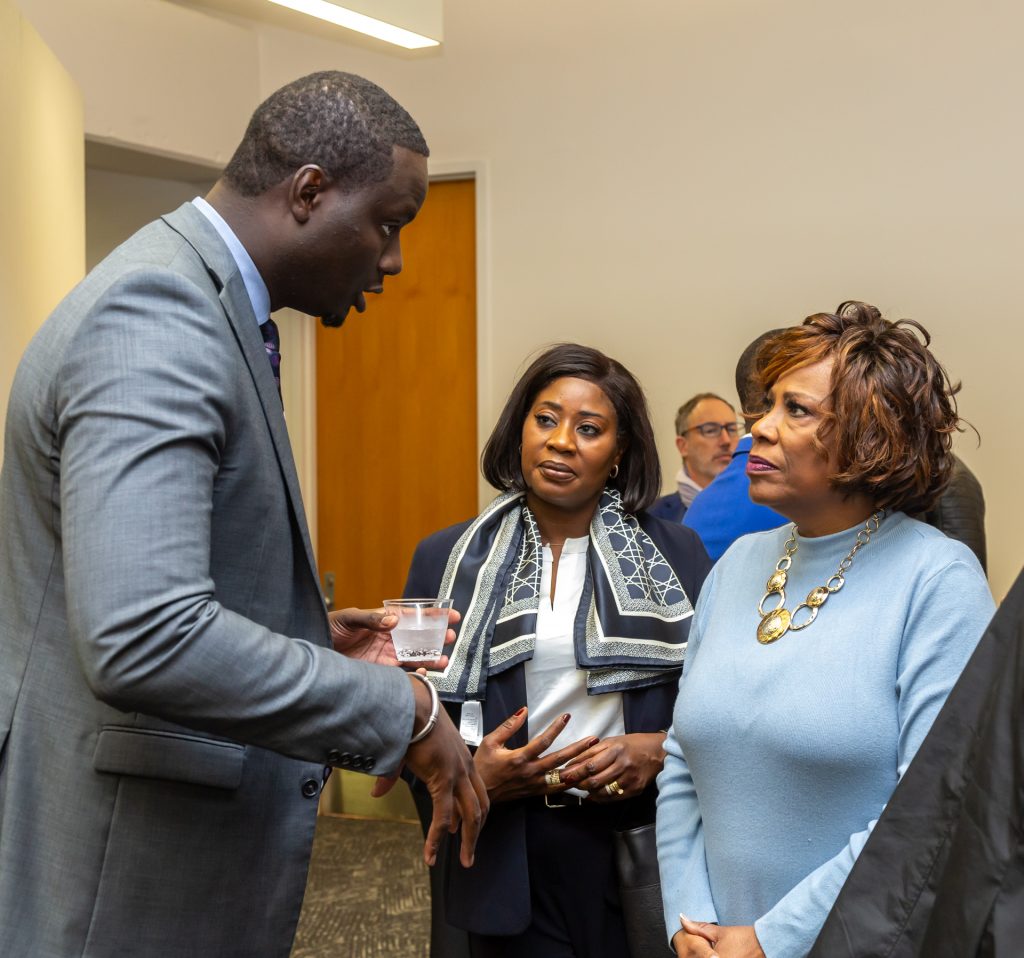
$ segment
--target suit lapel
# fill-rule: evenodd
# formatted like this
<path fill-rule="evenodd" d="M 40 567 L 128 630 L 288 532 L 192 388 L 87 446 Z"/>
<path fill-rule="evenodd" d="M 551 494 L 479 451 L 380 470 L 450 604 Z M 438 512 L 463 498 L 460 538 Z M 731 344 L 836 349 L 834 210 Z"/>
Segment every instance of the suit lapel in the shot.
<path fill-rule="evenodd" d="M 301 497 L 299 482 L 283 414 L 281 400 L 247 291 L 231 254 L 212 225 L 190 202 L 161 218 L 188 241 L 203 260 L 216 283 L 225 313 L 247 365 L 262 406 L 278 462 L 285 481 L 291 507 L 302 538 L 309 568 L 315 583 L 319 581 Z"/>
<path fill-rule="evenodd" d="M 316 581 L 316 568 L 304 512 L 297 472 L 287 431 L 280 396 L 241 275 L 236 270 L 221 291 L 220 297 L 250 371 L 261 403 L 280 467 L 284 477 L 292 507 L 297 519 L 311 573 Z"/>

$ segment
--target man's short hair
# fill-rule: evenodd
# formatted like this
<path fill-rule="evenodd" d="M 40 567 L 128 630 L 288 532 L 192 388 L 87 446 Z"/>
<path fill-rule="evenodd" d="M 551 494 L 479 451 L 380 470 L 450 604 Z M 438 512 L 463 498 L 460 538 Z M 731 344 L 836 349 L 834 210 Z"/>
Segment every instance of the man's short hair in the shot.
<path fill-rule="evenodd" d="M 764 343 L 784 332 L 786 328 L 777 328 L 761 334 L 745 348 L 738 361 L 735 373 L 735 382 L 737 394 L 740 400 L 742 414 L 750 421 L 758 418 L 764 413 L 765 399 L 759 378 L 756 376 L 755 362 L 758 351 Z"/>
<path fill-rule="evenodd" d="M 242 140 L 224 171 L 224 178 L 240 194 L 251 197 L 261 195 L 306 164 L 315 164 L 343 188 L 357 188 L 386 179 L 392 171 L 394 147 L 399 146 L 426 157 L 430 153 L 419 127 L 405 109 L 379 86 L 361 77 L 338 71 L 322 71 L 300 78 L 274 92 L 255 110 Z"/>
<path fill-rule="evenodd" d="M 678 409 L 675 420 L 675 428 L 677 436 L 683 435 L 687 427 L 686 424 L 689 417 L 697 405 L 702 401 L 708 399 L 716 399 L 728 405 L 730 409 L 734 409 L 733 405 L 719 395 L 709 392 L 703 392 L 692 397 L 688 400 Z"/>

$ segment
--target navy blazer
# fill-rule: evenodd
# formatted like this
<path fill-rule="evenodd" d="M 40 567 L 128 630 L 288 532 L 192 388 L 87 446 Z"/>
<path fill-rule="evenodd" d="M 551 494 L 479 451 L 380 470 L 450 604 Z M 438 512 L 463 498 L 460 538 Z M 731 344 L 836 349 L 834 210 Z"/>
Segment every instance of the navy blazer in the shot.
<path fill-rule="evenodd" d="M 685 505 L 677 492 L 673 492 L 659 498 L 652 506 L 649 511 L 650 515 L 671 522 L 677 523 L 681 522 L 687 510 L 687 506 Z"/>
<path fill-rule="evenodd" d="M 515 935 L 527 929 L 531 918 L 530 893 L 526 854 L 524 801 L 493 803 L 478 842 L 474 866 L 468 870 L 458 864 L 458 836 L 448 836 L 454 844 L 447 855 L 445 883 L 446 915 L 452 925 L 482 935 Z M 641 512 L 637 518 L 675 572 L 693 604 L 712 564 L 699 538 L 692 530 Z M 669 728 L 678 685 L 679 670 L 673 670 L 667 682 L 622 693 L 625 732 L 654 732 Z M 404 595 L 436 595 L 452 549 L 468 525 L 467 521 L 440 531 L 422 541 L 415 551 Z M 524 665 L 520 664 L 488 679 L 486 699 L 481 703 L 485 735 L 527 703 Z M 621 804 L 622 827 L 631 827 L 653 821 L 656 792 L 653 784 L 644 794 Z M 529 741 L 525 724 L 508 743 L 510 748 L 522 747 Z M 461 717 L 461 705 L 447 702 L 446 707 L 457 727 Z"/>

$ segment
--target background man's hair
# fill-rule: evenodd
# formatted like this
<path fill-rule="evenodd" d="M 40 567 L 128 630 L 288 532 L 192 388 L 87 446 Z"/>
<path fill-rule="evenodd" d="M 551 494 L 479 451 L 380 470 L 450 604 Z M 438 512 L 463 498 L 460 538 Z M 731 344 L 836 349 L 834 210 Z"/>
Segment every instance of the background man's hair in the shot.
<path fill-rule="evenodd" d="M 322 71 L 297 79 L 272 94 L 257 108 L 240 143 L 224 172 L 224 178 L 238 192 L 248 197 L 261 195 L 303 166 L 311 163 L 320 166 L 331 180 L 346 188 L 357 188 L 386 179 L 391 174 L 395 145 L 427 157 L 430 153 L 419 127 L 405 109 L 379 86 L 357 75 L 335 71 Z"/>
<path fill-rule="evenodd" d="M 733 408 L 732 404 L 718 395 L 710 392 L 703 392 L 697 394 L 689 399 L 679 407 L 676 414 L 675 423 L 676 435 L 682 436 L 687 427 L 687 421 L 696 406 L 702 401 L 706 399 L 715 399 L 720 401 Z"/>
<path fill-rule="evenodd" d="M 785 328 L 777 328 L 761 334 L 744 349 L 737 363 L 735 374 L 736 391 L 740 401 L 742 413 L 747 420 L 759 418 L 763 414 L 765 400 L 760 380 L 757 376 L 755 360 L 759 350 L 764 343 L 783 332 Z"/>

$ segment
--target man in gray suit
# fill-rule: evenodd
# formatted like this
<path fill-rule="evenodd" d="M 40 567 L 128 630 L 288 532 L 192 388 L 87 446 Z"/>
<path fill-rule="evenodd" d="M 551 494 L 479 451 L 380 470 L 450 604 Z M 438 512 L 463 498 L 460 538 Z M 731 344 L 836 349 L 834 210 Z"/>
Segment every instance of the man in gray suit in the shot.
<path fill-rule="evenodd" d="M 432 696 L 419 678 L 372 662 L 385 657 L 386 621 L 356 610 L 329 623 L 322 601 L 275 377 L 276 344 L 269 311 L 290 306 L 337 325 L 402 267 L 398 233 L 417 214 L 427 192 L 426 145 L 413 119 L 381 89 L 351 74 L 321 73 L 293 82 L 260 105 L 235 156 L 211 193 L 144 228 L 91 272 L 62 302 L 33 339 L 19 366 L 10 399 L 0 496 L 0 955 L 39 958 L 286 956 L 298 918 L 321 785 L 332 765 L 388 776 L 404 763 L 430 787 L 436 811 L 424 853 L 430 863 L 443 831 L 461 821 L 468 866 L 488 801 L 459 735 L 442 709 L 431 731 Z"/>

